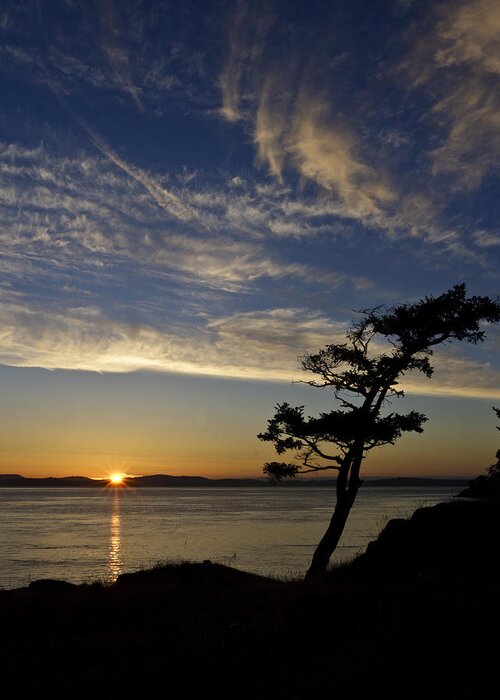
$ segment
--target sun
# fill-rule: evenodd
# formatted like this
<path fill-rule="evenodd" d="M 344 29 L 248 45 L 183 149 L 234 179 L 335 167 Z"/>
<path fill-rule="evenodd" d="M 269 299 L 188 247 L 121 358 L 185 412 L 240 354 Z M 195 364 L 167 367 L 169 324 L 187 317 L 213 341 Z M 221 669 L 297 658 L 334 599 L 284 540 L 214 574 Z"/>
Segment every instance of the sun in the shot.
<path fill-rule="evenodd" d="M 110 484 L 116 486 L 123 485 L 125 475 L 122 473 L 112 473 L 109 478 Z"/>

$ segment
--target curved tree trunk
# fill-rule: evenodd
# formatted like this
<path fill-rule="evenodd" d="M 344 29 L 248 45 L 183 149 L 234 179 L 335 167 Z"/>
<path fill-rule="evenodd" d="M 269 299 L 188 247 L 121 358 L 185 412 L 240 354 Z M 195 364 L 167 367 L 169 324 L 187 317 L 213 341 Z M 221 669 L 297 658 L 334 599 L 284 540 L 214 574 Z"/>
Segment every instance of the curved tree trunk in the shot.
<path fill-rule="evenodd" d="M 310 565 L 304 580 L 309 580 L 322 575 L 326 572 L 330 559 L 337 546 L 343 532 L 350 510 L 351 505 L 337 503 L 329 525 L 321 540 L 317 546 Z"/>
<path fill-rule="evenodd" d="M 330 560 L 340 540 L 351 509 L 356 498 L 361 482 L 359 478 L 359 472 L 363 455 L 362 450 L 340 470 L 337 481 L 337 502 L 328 527 L 316 548 L 308 570 L 305 576 L 305 580 L 310 580 L 321 576 L 326 573 Z"/>

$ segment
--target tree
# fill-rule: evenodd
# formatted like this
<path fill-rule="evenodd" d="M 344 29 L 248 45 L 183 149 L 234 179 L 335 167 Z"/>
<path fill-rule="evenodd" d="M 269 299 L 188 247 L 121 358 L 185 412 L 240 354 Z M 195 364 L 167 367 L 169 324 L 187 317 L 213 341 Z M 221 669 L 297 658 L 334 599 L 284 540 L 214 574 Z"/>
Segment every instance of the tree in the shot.
<path fill-rule="evenodd" d="M 403 304 L 390 309 L 379 307 L 362 311 L 360 321 L 353 323 L 346 335 L 346 343 L 328 345 L 318 352 L 299 358 L 303 370 L 317 377 L 303 382 L 313 387 L 332 388 L 339 407 L 315 417 L 305 417 L 303 406 L 293 407 L 287 403 L 277 404 L 275 415 L 268 422 L 267 430 L 257 436 L 260 440 L 272 442 L 278 455 L 290 451 L 296 455 L 293 462 L 269 462 L 264 465 L 264 473 L 274 482 L 301 474 L 332 469 L 337 471 L 335 507 L 328 527 L 314 553 L 306 578 L 314 577 L 325 572 L 340 538 L 362 482 L 360 478 L 361 464 L 368 451 L 383 445 L 394 444 L 403 433 L 412 431 L 421 433 L 426 417 L 415 411 L 404 414 L 392 412 L 383 415 L 383 410 L 390 399 L 404 396 L 398 382 L 407 372 L 418 371 L 430 378 L 434 372 L 430 360 L 435 346 L 454 340 L 476 343 L 484 339 L 483 322 L 498 322 L 500 318 L 500 304 L 488 297 L 466 297 L 466 286 L 460 283 L 438 297 L 426 297 L 415 304 Z"/>

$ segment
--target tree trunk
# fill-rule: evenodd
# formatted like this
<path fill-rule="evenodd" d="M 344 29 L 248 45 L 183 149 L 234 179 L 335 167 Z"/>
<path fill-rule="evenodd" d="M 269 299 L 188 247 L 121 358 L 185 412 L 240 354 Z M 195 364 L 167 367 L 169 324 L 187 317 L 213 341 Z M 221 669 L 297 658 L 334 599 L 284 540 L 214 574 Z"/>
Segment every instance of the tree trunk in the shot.
<path fill-rule="evenodd" d="M 321 540 L 317 546 L 315 551 L 309 568 L 305 576 L 305 580 L 309 580 L 322 575 L 326 572 L 330 559 L 337 546 L 343 532 L 351 507 L 347 504 L 341 504 L 337 503 L 329 525 Z"/>
<path fill-rule="evenodd" d="M 359 470 L 363 456 L 361 451 L 353 458 L 349 468 L 350 474 L 349 482 L 347 484 L 347 474 L 340 472 L 337 483 L 337 502 L 328 527 L 316 548 L 309 568 L 305 576 L 305 581 L 320 577 L 326 573 L 330 559 L 340 540 L 351 509 L 353 505 L 361 483 L 359 479 Z"/>

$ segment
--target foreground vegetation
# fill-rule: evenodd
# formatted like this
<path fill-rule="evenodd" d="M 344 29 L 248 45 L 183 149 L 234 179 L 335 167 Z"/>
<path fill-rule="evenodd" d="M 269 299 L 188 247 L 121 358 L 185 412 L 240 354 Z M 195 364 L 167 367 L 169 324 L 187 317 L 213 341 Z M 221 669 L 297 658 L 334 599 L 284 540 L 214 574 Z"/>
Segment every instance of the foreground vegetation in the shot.
<path fill-rule="evenodd" d="M 97 697 L 173 698 L 189 695 L 248 698 L 309 698 L 325 691 L 334 697 L 413 698 L 489 698 L 497 682 L 497 648 L 488 640 L 500 631 L 500 565 L 497 555 L 500 510 L 499 503 L 456 502 L 419 510 L 410 521 L 391 521 L 378 541 L 352 564 L 332 571 L 324 580 L 305 583 L 264 578 L 208 562 L 173 565 L 121 576 L 113 586 L 73 584 L 38 580 L 26 588 L 0 592 L 2 681 L 5 688 L 11 683 L 16 698 Z"/>

